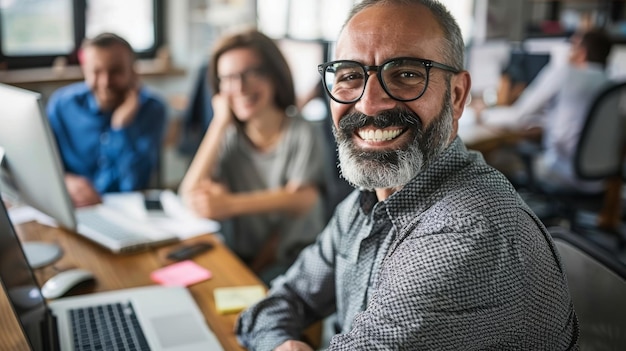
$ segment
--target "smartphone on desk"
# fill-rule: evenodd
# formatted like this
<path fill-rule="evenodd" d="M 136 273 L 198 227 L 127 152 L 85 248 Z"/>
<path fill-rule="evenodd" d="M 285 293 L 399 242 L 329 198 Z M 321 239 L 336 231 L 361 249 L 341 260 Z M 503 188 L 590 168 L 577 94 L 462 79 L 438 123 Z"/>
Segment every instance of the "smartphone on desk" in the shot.
<path fill-rule="evenodd" d="M 163 209 L 160 198 L 161 192 L 160 190 L 149 190 L 144 192 L 144 202 L 146 210 L 160 210 L 162 211 Z"/>
<path fill-rule="evenodd" d="M 163 212 L 163 207 L 160 199 L 161 191 L 159 190 L 149 190 L 144 192 L 144 205 L 146 210 L 150 213 L 159 213 Z"/>
<path fill-rule="evenodd" d="M 190 259 L 196 256 L 213 248 L 213 244 L 209 242 L 203 242 L 205 241 L 191 244 L 184 244 L 177 247 L 168 253 L 167 258 L 174 261 L 181 261 L 185 260 Z"/>

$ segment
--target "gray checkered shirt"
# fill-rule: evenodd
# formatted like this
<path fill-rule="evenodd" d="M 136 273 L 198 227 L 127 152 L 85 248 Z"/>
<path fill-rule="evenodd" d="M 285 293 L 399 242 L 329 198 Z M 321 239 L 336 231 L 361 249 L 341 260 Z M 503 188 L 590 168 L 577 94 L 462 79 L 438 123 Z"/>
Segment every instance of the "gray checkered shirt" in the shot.
<path fill-rule="evenodd" d="M 380 203 L 374 193 L 355 191 L 339 205 L 333 217 L 316 242 L 305 249 L 287 273 L 274 281 L 268 297 L 242 313 L 237 324 L 236 331 L 239 341 L 251 350 L 270 350 L 289 339 L 298 339 L 303 329 L 313 322 L 336 312 L 338 334 L 331 338 L 330 350 L 558 350 L 577 349 L 578 326 L 559 257 L 547 231 L 504 177 L 485 163 L 480 154 L 468 151 L 457 137 L 439 159 L 402 189 Z"/>

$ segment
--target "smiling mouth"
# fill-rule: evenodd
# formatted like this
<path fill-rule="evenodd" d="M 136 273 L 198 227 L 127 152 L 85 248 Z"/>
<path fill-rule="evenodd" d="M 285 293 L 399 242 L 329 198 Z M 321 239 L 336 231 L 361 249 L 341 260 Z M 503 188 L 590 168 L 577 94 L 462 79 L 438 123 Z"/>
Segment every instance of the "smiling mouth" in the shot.
<path fill-rule="evenodd" d="M 389 141 L 394 139 L 401 135 L 405 130 L 400 128 L 384 129 L 361 128 L 356 131 L 356 134 L 363 140 L 367 142 L 376 142 Z"/>

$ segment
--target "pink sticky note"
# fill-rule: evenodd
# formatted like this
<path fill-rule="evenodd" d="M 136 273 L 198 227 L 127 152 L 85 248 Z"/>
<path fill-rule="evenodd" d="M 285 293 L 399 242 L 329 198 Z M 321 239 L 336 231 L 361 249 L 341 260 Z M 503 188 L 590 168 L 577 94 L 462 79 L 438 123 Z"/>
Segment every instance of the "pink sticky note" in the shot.
<path fill-rule="evenodd" d="M 211 278 L 212 275 L 210 271 L 190 260 L 185 260 L 153 271 L 150 276 L 152 280 L 162 285 L 169 286 L 188 286 Z"/>

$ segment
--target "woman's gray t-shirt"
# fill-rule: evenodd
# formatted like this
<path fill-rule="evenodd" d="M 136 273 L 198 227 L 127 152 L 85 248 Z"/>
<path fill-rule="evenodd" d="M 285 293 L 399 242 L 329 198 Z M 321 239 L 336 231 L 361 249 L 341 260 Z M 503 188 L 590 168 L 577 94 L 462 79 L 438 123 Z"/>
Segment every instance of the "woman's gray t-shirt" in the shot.
<path fill-rule="evenodd" d="M 248 139 L 234 125 L 228 129 L 223 143 L 217 167 L 213 172 L 213 178 L 227 185 L 232 193 L 250 192 L 282 187 L 292 180 L 304 184 L 314 184 L 320 187 L 320 196 L 325 185 L 324 167 L 329 167 L 326 149 L 320 132 L 309 122 L 299 117 L 287 117 L 287 130 L 275 148 L 267 152 L 261 152 L 253 147 Z M 281 237 L 277 251 L 277 264 L 290 264 L 303 247 L 313 242 L 326 224 L 322 195 L 309 212 L 296 218 L 284 213 L 269 213 L 239 216 L 224 227 L 226 242 L 243 260 L 252 260 L 271 233 L 278 231 Z"/>

